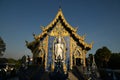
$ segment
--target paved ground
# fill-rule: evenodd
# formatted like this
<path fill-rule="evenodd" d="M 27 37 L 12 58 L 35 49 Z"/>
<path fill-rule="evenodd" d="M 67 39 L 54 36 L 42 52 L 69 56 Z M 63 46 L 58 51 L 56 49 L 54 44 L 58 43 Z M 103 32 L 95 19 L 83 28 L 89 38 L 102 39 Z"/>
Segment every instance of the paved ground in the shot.
<path fill-rule="evenodd" d="M 19 80 L 84 80 L 84 78 L 82 74 L 80 72 L 77 67 L 74 67 L 73 70 L 68 72 L 68 74 L 64 74 L 61 72 L 52 72 L 54 73 L 49 72 L 45 72 L 41 66 L 32 66 L 34 67 L 29 67 L 29 68 L 25 70 L 23 69 L 20 70 L 19 75 Z"/>
<path fill-rule="evenodd" d="M 68 72 L 68 79 L 71 80 L 79 80 L 72 72 Z"/>
<path fill-rule="evenodd" d="M 41 66 L 35 66 L 33 67 L 26 69 L 28 70 L 23 70 L 21 69 L 19 73 L 19 79 L 18 78 L 10 79 L 9 80 L 79 80 L 72 72 L 68 72 L 68 78 L 66 77 L 67 76 L 61 73 L 55 73 L 45 72 Z"/>
<path fill-rule="evenodd" d="M 6 80 L 19 80 L 19 77 L 17 76 L 15 77 L 13 77 Z"/>
<path fill-rule="evenodd" d="M 88 80 L 89 76 L 87 79 L 85 79 L 85 75 L 84 77 L 83 75 L 80 70 L 81 69 L 77 67 L 73 67 L 73 70 L 69 71 L 68 74 L 69 75 L 66 75 L 60 72 L 52 72 L 54 73 L 49 72 L 45 72 L 42 67 L 43 66 L 37 65 L 35 66 L 30 66 L 30 67 L 26 69 L 22 68 L 20 69 L 18 75 L 14 77 L 7 79 L 7 80 Z M 96 80 L 95 78 L 94 80 Z"/>
<path fill-rule="evenodd" d="M 60 69 L 60 72 L 47 72 L 43 70 L 42 66 L 38 65 L 35 66 L 31 66 L 26 69 L 24 68 L 22 68 L 19 70 L 17 75 L 13 76 L 10 77 L 10 76 L 6 79 L 4 80 L 102 80 L 102 79 L 104 80 L 120 80 L 120 73 L 115 72 L 111 71 L 107 71 L 103 70 L 104 74 L 105 75 L 107 75 L 101 79 L 99 78 L 101 78 L 102 75 L 99 74 L 98 76 L 98 72 L 99 71 L 95 70 L 88 71 L 84 69 L 85 70 L 81 70 L 84 68 L 76 67 L 77 66 L 73 67 L 73 69 L 68 72 L 69 73 L 65 75 L 64 73 L 63 75 L 63 71 L 62 73 Z M 84 71 L 86 72 L 83 72 Z M 1 80 L 1 77 L 0 79 Z"/>
<path fill-rule="evenodd" d="M 34 76 L 33 79 L 30 79 L 31 80 L 51 80 L 48 73 L 46 72 L 44 72 L 41 78 L 39 75 Z M 79 80 L 72 72 L 68 72 L 68 78 L 65 80 Z M 7 79 L 8 80 L 20 80 L 18 76 L 14 77 Z M 37 77 L 36 78 L 36 76 L 37 76 Z M 59 80 L 59 79 L 58 78 L 58 80 Z M 28 79 L 28 80 L 29 80 L 29 79 Z"/>

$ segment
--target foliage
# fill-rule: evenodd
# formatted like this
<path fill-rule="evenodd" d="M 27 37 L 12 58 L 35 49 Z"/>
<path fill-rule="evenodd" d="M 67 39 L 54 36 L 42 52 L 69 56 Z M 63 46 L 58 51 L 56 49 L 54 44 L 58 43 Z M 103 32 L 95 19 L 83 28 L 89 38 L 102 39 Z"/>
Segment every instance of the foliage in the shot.
<path fill-rule="evenodd" d="M 18 59 L 16 63 L 16 68 L 20 68 L 21 64 L 21 59 Z"/>
<path fill-rule="evenodd" d="M 21 60 L 16 60 L 12 58 L 0 58 L 0 64 L 3 63 L 10 63 L 15 64 L 15 67 L 18 68 L 21 64 Z"/>
<path fill-rule="evenodd" d="M 109 60 L 111 56 L 111 52 L 107 47 L 103 47 L 99 49 L 98 49 L 95 54 L 95 60 L 98 67 L 107 67 L 107 63 Z"/>
<path fill-rule="evenodd" d="M 8 63 L 8 59 L 6 58 L 0 58 L 0 63 Z"/>
<path fill-rule="evenodd" d="M 24 55 L 21 60 L 22 60 L 22 63 L 26 63 L 26 56 Z"/>
<path fill-rule="evenodd" d="M 120 69 L 120 53 L 113 53 L 112 52 L 111 57 L 108 63 L 109 68 L 114 69 Z"/>
<path fill-rule="evenodd" d="M 0 36 L 0 56 L 4 55 L 3 54 L 3 51 L 4 53 L 6 49 L 6 45 L 2 38 Z"/>
<path fill-rule="evenodd" d="M 12 58 L 8 58 L 7 61 L 8 59 L 8 63 L 17 63 L 17 60 L 16 60 Z"/>

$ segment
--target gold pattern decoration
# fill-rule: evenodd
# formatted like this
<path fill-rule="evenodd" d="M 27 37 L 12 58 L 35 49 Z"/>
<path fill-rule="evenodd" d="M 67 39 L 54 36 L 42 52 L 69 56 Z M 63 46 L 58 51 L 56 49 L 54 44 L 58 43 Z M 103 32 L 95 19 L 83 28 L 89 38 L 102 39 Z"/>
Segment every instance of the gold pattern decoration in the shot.
<path fill-rule="evenodd" d="M 80 46 L 77 46 L 73 54 L 75 58 L 82 58 L 82 50 L 78 47 Z"/>
<path fill-rule="evenodd" d="M 64 28 L 62 24 L 59 22 L 58 22 L 55 27 L 50 33 L 50 36 L 60 36 L 58 35 L 64 36 L 68 36 L 69 34 Z"/>

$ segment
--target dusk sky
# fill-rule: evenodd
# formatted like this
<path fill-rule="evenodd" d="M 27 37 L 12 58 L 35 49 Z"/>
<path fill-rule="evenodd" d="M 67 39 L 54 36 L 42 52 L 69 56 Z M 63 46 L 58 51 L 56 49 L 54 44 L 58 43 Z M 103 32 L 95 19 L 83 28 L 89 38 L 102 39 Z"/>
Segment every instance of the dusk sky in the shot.
<path fill-rule="evenodd" d="M 6 57 L 18 59 L 22 57 L 24 55 L 32 55 L 32 54 L 29 49 L 25 46 L 25 39 L 29 42 L 33 41 L 34 39 L 32 35 L 34 33 L 37 35 L 41 33 L 41 29 L 40 26 L 47 26 L 55 17 L 59 9 L 59 6 L 61 6 L 64 16 L 68 23 L 74 27 L 78 27 L 78 29 L 77 33 L 82 36 L 86 33 L 86 37 L 85 41 L 88 43 L 94 42 L 93 48 L 87 53 L 95 53 L 97 49 L 98 49 L 104 46 L 108 47 L 112 52 L 120 52 L 120 0 L 0 0 L 0 35 L 6 44 L 6 50 L 3 57 Z"/>

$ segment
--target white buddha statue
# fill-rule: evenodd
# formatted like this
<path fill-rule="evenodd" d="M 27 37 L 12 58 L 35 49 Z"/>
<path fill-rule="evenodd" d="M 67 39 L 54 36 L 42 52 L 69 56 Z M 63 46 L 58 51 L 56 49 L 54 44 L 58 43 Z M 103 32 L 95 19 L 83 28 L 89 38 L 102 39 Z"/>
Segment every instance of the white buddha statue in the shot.
<path fill-rule="evenodd" d="M 61 37 L 58 37 L 57 42 L 55 45 L 55 57 L 56 61 L 58 59 L 63 59 L 64 47 L 64 43 L 63 45 Z"/>

